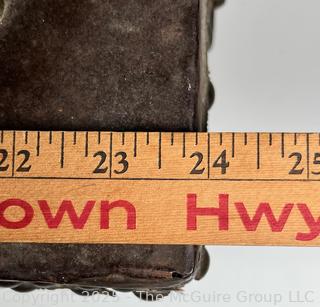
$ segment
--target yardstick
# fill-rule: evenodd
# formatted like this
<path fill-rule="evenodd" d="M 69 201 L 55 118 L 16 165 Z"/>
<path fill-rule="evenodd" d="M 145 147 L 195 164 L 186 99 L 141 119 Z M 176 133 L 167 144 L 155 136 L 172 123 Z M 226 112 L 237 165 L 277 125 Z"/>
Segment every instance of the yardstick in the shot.
<path fill-rule="evenodd" d="M 314 133 L 200 133 L 140 132 L 0 131 L 0 242 L 67 243 L 198 244 L 252 245 L 320 246 L 320 134 Z"/>

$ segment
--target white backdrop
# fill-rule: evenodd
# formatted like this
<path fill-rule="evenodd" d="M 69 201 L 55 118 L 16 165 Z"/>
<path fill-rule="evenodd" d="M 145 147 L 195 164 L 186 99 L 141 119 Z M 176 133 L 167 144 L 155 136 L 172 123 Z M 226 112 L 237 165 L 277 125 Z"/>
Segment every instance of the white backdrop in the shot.
<path fill-rule="evenodd" d="M 226 4 L 217 11 L 214 49 L 209 53 L 210 68 L 216 89 L 216 102 L 210 113 L 209 130 L 214 131 L 320 131 L 319 113 L 320 105 L 320 0 L 227 0 Z M 90 299 L 75 296 L 69 291 L 37 291 L 30 294 L 17 294 L 9 290 L 0 290 L 0 305 L 6 307 L 23 306 L 84 306 L 90 303 L 96 306 L 103 306 L 107 304 L 133 306 L 176 306 L 179 301 L 181 306 L 256 306 L 320 306 L 320 248 L 293 248 L 209 247 L 212 263 L 209 273 L 203 281 L 190 283 L 180 295 L 175 295 L 157 303 L 142 303 L 130 294 L 122 294 L 115 300 L 101 296 L 96 296 Z M 310 301 L 297 303 L 298 294 L 300 299 Z"/>

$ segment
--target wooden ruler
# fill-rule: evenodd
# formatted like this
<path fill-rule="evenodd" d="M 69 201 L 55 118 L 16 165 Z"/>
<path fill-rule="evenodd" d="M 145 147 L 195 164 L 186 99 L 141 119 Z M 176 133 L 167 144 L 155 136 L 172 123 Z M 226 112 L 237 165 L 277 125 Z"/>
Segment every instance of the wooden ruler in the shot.
<path fill-rule="evenodd" d="M 320 246 L 320 135 L 315 133 L 179 133 L 66 132 L 1 131 L 0 139 L 0 242 L 67 243 L 202 244 Z"/>

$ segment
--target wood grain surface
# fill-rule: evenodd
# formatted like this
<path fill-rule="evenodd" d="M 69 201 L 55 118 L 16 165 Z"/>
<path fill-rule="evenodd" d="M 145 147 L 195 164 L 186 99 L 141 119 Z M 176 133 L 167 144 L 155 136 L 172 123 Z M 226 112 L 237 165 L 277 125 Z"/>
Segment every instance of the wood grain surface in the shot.
<path fill-rule="evenodd" d="M 318 246 L 320 230 L 320 135 L 315 133 L 216 133 L 72 132 L 0 131 L 0 242 L 71 243 L 192 244 Z"/>

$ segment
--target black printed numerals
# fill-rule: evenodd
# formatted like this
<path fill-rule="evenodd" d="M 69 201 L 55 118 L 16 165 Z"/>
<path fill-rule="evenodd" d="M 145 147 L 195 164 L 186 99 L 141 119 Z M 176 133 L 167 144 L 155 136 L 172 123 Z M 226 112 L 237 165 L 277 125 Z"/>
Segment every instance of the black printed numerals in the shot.
<path fill-rule="evenodd" d="M 0 149 L 0 172 L 4 172 L 8 170 L 9 166 L 9 164 L 7 162 L 8 158 L 8 154 L 7 150 L 4 149 Z"/>
<path fill-rule="evenodd" d="M 300 167 L 300 166 L 302 159 L 302 154 L 298 152 L 294 152 L 289 155 L 289 159 L 295 159 L 295 161 L 294 165 L 290 171 L 289 172 L 290 175 L 301 175 L 303 173 L 304 169 L 305 168 Z"/>
<path fill-rule="evenodd" d="M 320 164 L 320 153 L 315 153 L 314 156 L 313 161 L 313 165 L 315 166 L 319 166 Z M 320 171 L 312 171 L 312 174 L 315 175 L 320 175 Z"/>
<path fill-rule="evenodd" d="M 230 164 L 227 160 L 227 152 L 225 149 L 216 160 L 213 164 L 213 167 L 222 169 L 221 170 L 221 174 L 226 174 L 227 170 L 230 165 Z"/>
<path fill-rule="evenodd" d="M 127 154 L 124 152 L 119 152 L 115 154 L 115 158 L 117 158 L 119 159 L 117 163 L 119 168 L 114 170 L 114 173 L 119 175 L 127 172 L 129 167 L 129 162 L 127 160 Z"/>
<path fill-rule="evenodd" d="M 203 160 L 203 154 L 200 152 L 194 152 L 190 157 L 191 159 L 195 159 L 196 161 L 194 166 L 190 173 L 190 174 L 195 175 L 200 175 L 204 173 L 205 169 L 204 167 L 201 167 Z"/>
<path fill-rule="evenodd" d="M 18 166 L 16 170 L 18 172 L 29 172 L 31 169 L 31 165 L 29 163 L 30 156 L 30 152 L 27 150 L 21 150 L 17 153 L 17 157 L 21 156 L 22 158 L 22 162 Z"/>
<path fill-rule="evenodd" d="M 31 168 L 31 166 L 29 162 L 31 153 L 27 150 L 21 150 L 17 152 L 17 157 L 21 157 L 22 159 L 20 163 L 18 163 L 16 170 L 16 172 L 29 172 Z M 8 156 L 8 151 L 5 149 L 0 149 L 0 172 L 4 172 L 8 170 L 9 169 Z"/>
<path fill-rule="evenodd" d="M 104 151 L 98 151 L 92 156 L 95 158 L 99 158 L 98 164 L 96 168 L 94 169 L 93 173 L 96 174 L 103 174 L 107 172 L 108 168 L 106 165 L 107 155 Z"/>

